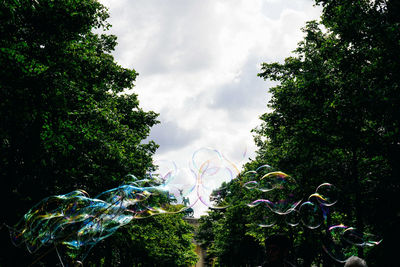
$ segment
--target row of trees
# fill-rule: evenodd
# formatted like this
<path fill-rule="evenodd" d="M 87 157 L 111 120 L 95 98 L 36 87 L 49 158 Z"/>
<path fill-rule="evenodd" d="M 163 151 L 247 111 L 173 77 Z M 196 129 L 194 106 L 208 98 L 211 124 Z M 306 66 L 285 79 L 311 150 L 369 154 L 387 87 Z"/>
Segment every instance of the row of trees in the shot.
<path fill-rule="evenodd" d="M 12 226 L 19 221 L 27 210 L 40 200 L 50 195 L 63 194 L 79 188 L 89 192 L 92 196 L 120 185 L 127 174 L 143 177 L 149 168 L 153 168 L 151 157 L 158 147 L 153 141 L 143 143 L 153 125 L 157 123 L 157 114 L 151 111 L 143 111 L 135 94 L 125 95 L 123 90 L 133 88 L 137 73 L 132 69 L 127 69 L 118 65 L 111 54 L 117 44 L 115 36 L 103 33 L 111 26 L 107 23 L 108 10 L 96 0 L 37 0 L 0 0 L 0 173 L 2 184 L 0 188 L 0 200 L 3 205 L 0 221 L 2 225 Z M 153 262 L 156 266 L 188 266 L 197 260 L 191 243 L 191 228 L 182 219 L 181 214 L 157 217 L 134 223 L 94 249 L 88 258 L 88 264 L 111 266 Z M 13 248 L 6 227 L 2 227 L 1 232 L 3 248 L 0 260 L 0 266 L 27 266 L 34 261 L 34 256 L 30 255 L 22 248 Z M 56 252 L 49 254 L 37 263 L 47 266 L 55 266 L 58 260 Z"/>
<path fill-rule="evenodd" d="M 294 52 L 294 56 L 287 58 L 284 63 L 263 63 L 259 77 L 276 81 L 278 85 L 269 89 L 272 96 L 268 106 L 272 111 L 261 115 L 262 124 L 254 132 L 258 149 L 256 159 L 246 165 L 245 171 L 252 170 L 266 163 L 296 178 L 302 195 L 308 196 L 322 182 L 331 182 L 340 189 L 340 198 L 335 206 L 336 214 L 325 222 L 326 226 L 341 223 L 356 227 L 358 231 L 380 234 L 384 242 L 372 250 L 357 249 L 358 256 L 365 257 L 371 266 L 395 266 L 394 260 L 400 213 L 396 194 L 399 190 L 400 124 L 400 7 L 399 1 L 369 0 L 316 0 L 316 4 L 323 6 L 321 22 L 310 21 L 303 29 L 305 36 Z M 253 224 L 261 214 L 245 206 L 254 196 L 252 191 L 245 191 L 241 185 L 248 180 L 243 176 L 230 184 L 226 197 L 222 201 L 229 201 L 233 205 L 224 211 L 210 211 L 208 216 L 202 218 L 202 225 L 198 238 L 208 250 L 210 259 L 217 262 L 222 266 L 243 266 L 262 259 L 263 242 L 266 236 L 275 232 L 286 232 L 295 242 L 295 258 L 300 260 L 307 267 L 313 262 L 323 262 L 327 266 L 336 264 L 321 251 L 322 231 L 311 231 L 306 227 L 291 228 L 283 223 L 270 228 L 257 229 Z M 242 242 L 240 237 L 247 237 Z"/>

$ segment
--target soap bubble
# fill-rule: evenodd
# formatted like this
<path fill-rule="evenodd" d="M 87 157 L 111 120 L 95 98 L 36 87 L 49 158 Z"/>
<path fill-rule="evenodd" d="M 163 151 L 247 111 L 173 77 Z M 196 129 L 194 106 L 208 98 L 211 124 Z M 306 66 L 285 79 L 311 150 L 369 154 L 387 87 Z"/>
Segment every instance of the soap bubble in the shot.
<path fill-rule="evenodd" d="M 210 208 L 217 209 L 221 209 L 226 208 L 230 204 L 225 202 L 224 198 L 226 194 L 226 185 L 239 175 L 239 171 L 235 165 L 228 160 L 217 150 L 206 148 L 202 148 L 194 153 L 192 160 L 192 172 L 197 176 L 197 195 L 199 200 L 205 205 Z"/>
<path fill-rule="evenodd" d="M 155 169 L 148 172 L 143 180 L 128 174 L 125 183 L 118 187 L 103 192 L 92 199 L 84 190 L 77 190 L 67 194 L 48 197 L 42 200 L 28 211 L 18 224 L 10 228 L 12 242 L 17 246 L 25 245 L 29 253 L 35 253 L 43 247 L 53 245 L 57 251 L 64 249 L 71 258 L 82 261 L 93 246 L 111 235 L 121 227 L 130 223 L 134 220 L 161 214 L 176 213 L 191 209 L 199 201 L 211 209 L 225 209 L 231 205 L 228 201 L 230 182 L 239 176 L 239 169 L 216 149 L 202 148 L 193 153 L 189 168 L 178 168 L 174 162 L 169 160 L 159 160 L 154 163 Z M 285 223 L 292 227 L 301 225 L 310 229 L 316 229 L 322 225 L 329 215 L 329 210 L 338 200 L 338 189 L 330 183 L 323 183 L 303 202 L 300 186 L 293 177 L 282 172 L 273 170 L 271 166 L 265 164 L 253 170 L 247 171 L 240 176 L 242 188 L 251 192 L 248 196 L 254 197 L 248 204 L 255 225 L 263 228 Z M 328 238 L 323 241 L 323 249 L 334 259 L 339 262 L 344 262 L 356 252 L 357 247 L 371 247 L 381 243 L 383 239 L 371 234 L 358 232 L 355 228 L 342 225 L 329 227 L 327 234 Z"/>
<path fill-rule="evenodd" d="M 308 201 L 301 204 L 299 209 L 301 220 L 304 226 L 305 226 L 311 229 L 315 229 L 319 227 L 323 222 L 323 216 L 322 211 L 319 206 L 319 205 L 313 202 L 309 201 Z"/>
<path fill-rule="evenodd" d="M 343 234 L 349 227 L 341 224 L 339 225 L 332 226 L 328 229 L 327 238 L 323 243 L 323 248 L 326 253 L 333 259 L 338 262 L 344 263 L 353 255 L 357 254 L 357 247 L 347 242 L 344 238 Z"/>
<path fill-rule="evenodd" d="M 257 226 L 265 228 L 274 226 L 277 222 L 277 215 L 273 212 L 272 211 L 270 207 L 271 203 L 267 200 L 259 199 L 261 200 L 257 200 L 252 203 L 251 203 L 247 205 L 251 208 L 250 212 L 253 214 L 254 222 Z"/>
<path fill-rule="evenodd" d="M 319 195 L 318 200 L 322 205 L 327 206 L 331 206 L 335 204 L 337 202 L 338 198 L 338 192 L 337 188 L 333 185 L 329 183 L 324 183 L 320 185 L 319 185 L 316 190 L 316 195 Z"/>
<path fill-rule="evenodd" d="M 300 213 L 299 211 L 294 209 L 290 213 L 286 214 L 285 218 L 285 222 L 289 225 L 293 227 L 299 225 L 301 218 Z"/>

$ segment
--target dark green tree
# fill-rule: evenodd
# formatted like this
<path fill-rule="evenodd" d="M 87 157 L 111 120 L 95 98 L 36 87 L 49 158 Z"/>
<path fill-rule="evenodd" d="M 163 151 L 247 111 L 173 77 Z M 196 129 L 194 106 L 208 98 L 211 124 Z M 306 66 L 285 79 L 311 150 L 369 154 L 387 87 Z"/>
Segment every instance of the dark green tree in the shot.
<path fill-rule="evenodd" d="M 353 225 L 362 232 L 367 231 L 381 233 L 387 244 L 393 244 L 393 232 L 398 232 L 395 226 L 398 222 L 398 207 L 388 208 L 390 202 L 395 201 L 395 193 L 399 188 L 399 171 L 397 161 L 400 155 L 399 129 L 400 115 L 397 107 L 399 103 L 399 76 L 395 74 L 400 71 L 399 56 L 400 35 L 398 30 L 399 22 L 398 12 L 399 4 L 395 1 L 344 1 L 315 1 L 323 6 L 322 24 L 325 29 L 315 22 L 308 23 L 304 30 L 306 36 L 295 51 L 296 56 L 286 59 L 285 63 L 263 64 L 261 77 L 277 81 L 279 85 L 270 89 L 272 99 L 268 106 L 273 110 L 260 118 L 265 122 L 256 131 L 258 135 L 256 140 L 260 148 L 258 152 L 259 158 L 297 177 L 303 189 L 311 189 L 321 183 L 327 181 L 334 183 L 341 189 L 341 197 L 337 208 L 349 215 L 343 223 Z M 378 263 L 391 265 L 391 256 L 394 252 L 390 245 L 383 245 L 366 255 L 359 249 L 359 255 L 367 257 L 371 264 Z"/>
<path fill-rule="evenodd" d="M 323 182 L 331 182 L 339 188 L 339 201 L 330 211 L 327 220 L 317 232 L 301 226 L 291 229 L 279 222 L 273 227 L 265 228 L 253 227 L 252 223 L 263 217 L 263 211 L 254 209 L 249 212 L 241 212 L 249 226 L 244 232 L 260 242 L 272 232 L 284 232 L 291 236 L 295 246 L 294 251 L 306 267 L 315 262 L 330 266 L 336 264 L 323 253 L 321 245 L 327 226 L 341 223 L 355 227 L 361 232 L 368 232 L 382 235 L 384 243 L 372 249 L 358 249 L 358 255 L 366 258 L 370 266 L 394 266 L 395 244 L 398 235 L 399 207 L 390 203 L 396 203 L 396 193 L 399 189 L 399 166 L 397 162 L 400 157 L 400 115 L 399 111 L 400 91 L 400 56 L 399 5 L 398 1 L 380 1 L 354 0 L 324 1 L 315 1 L 323 6 L 322 22 L 309 22 L 303 29 L 305 36 L 292 57 L 287 58 L 284 63 L 264 63 L 259 77 L 276 81 L 278 85 L 268 89 L 272 96 L 268 106 L 271 111 L 261 116 L 262 124 L 254 130 L 256 142 L 259 148 L 256 159 L 247 165 L 246 170 L 252 170 L 265 163 L 296 178 L 300 190 L 296 193 L 306 198 Z M 218 229 L 211 240 L 203 239 L 212 247 L 220 241 L 228 243 L 235 236 L 229 229 L 232 208 L 228 208 L 219 218 L 211 217 L 204 222 Z M 235 197 L 244 202 L 258 196 L 253 193 L 232 190 L 226 195 L 226 199 Z M 247 181 L 242 176 L 237 183 Z M 224 254 L 220 251 L 214 254 L 219 257 Z"/>
<path fill-rule="evenodd" d="M 135 70 L 123 68 L 116 63 L 111 53 L 117 44 L 115 36 L 102 33 L 110 27 L 106 20 L 108 16 L 107 9 L 96 0 L 16 0 L 11 1 L 1 0 L 0 5 L 0 124 L 0 173 L 2 184 L 0 191 L 1 201 L 4 205 L 0 222 L 10 226 L 18 222 L 26 211 L 40 200 L 50 195 L 63 194 L 78 188 L 86 190 L 91 196 L 120 185 L 128 173 L 143 178 L 147 169 L 152 168 L 151 157 L 158 146 L 152 141 L 143 143 L 156 119 L 157 113 L 142 111 L 135 94 L 125 94 L 123 90 L 133 88 L 137 74 Z M 139 223 L 122 230 L 126 235 L 117 234 L 109 244 L 106 239 L 100 246 L 109 253 L 121 255 L 118 260 L 126 260 L 130 254 L 130 249 L 146 252 L 146 261 L 161 265 L 173 262 L 180 266 L 193 263 L 194 259 L 190 239 L 189 229 L 178 215 L 156 218 L 144 219 Z M 24 248 L 14 248 L 11 244 L 6 226 L 1 228 L 2 240 L 6 247 L 2 251 L 0 266 L 29 266 L 39 255 L 29 255 Z M 54 267 L 58 261 L 57 254 L 53 251 L 36 263 Z M 93 254 L 95 258 L 87 261 L 95 262 L 105 255 Z M 130 264 L 136 260 L 140 261 L 140 255 L 135 254 Z M 117 255 L 110 258 L 104 258 L 104 262 L 112 262 Z M 155 246 L 169 241 L 165 247 Z"/>
<path fill-rule="evenodd" d="M 200 217 L 200 224 L 196 239 L 199 244 L 207 251 L 207 259 L 209 265 L 216 266 L 255 266 L 260 264 L 263 260 L 264 254 L 264 250 L 262 245 L 263 237 L 261 239 L 251 234 L 251 230 L 254 226 L 254 216 L 251 216 L 251 211 L 247 205 L 251 202 L 252 195 L 243 188 L 243 179 L 237 179 L 227 184 L 222 185 L 223 189 L 218 192 L 219 200 L 230 204 L 226 209 L 221 209 L 209 210 L 207 216 Z"/>
<path fill-rule="evenodd" d="M 192 243 L 194 228 L 182 219 L 183 213 L 177 214 L 169 214 L 159 215 L 148 218 L 135 220 L 131 225 L 121 229 L 108 239 L 94 247 L 84 265 L 93 266 L 192 266 L 196 264 L 197 260 L 197 256 L 194 250 L 194 244 Z"/>

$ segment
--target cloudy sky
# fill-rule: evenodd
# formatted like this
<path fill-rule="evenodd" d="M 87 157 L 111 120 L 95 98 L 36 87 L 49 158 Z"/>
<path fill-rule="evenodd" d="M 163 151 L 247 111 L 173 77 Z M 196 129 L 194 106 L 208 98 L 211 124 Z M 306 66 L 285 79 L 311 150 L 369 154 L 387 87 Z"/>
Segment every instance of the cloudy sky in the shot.
<path fill-rule="evenodd" d="M 249 158 L 254 158 L 255 148 L 250 130 L 260 124 L 259 116 L 267 111 L 268 89 L 272 84 L 257 77 L 262 62 L 281 62 L 290 55 L 302 37 L 301 27 L 309 20 L 318 19 L 321 14 L 321 8 L 313 6 L 313 0 L 100 0 L 108 8 L 111 16 L 109 21 L 112 25 L 111 33 L 118 37 L 118 45 L 114 54 L 116 61 L 124 67 L 133 68 L 139 73 L 134 91 L 138 95 L 142 109 L 160 113 L 159 119 L 161 123 L 152 129 L 150 138 L 161 146 L 155 156 L 155 160 L 173 160 L 179 168 L 187 168 L 194 152 L 205 147 L 211 147 L 219 150 L 228 158 L 239 166 Z M 196 211 L 204 210 L 201 204 L 197 205 Z"/>

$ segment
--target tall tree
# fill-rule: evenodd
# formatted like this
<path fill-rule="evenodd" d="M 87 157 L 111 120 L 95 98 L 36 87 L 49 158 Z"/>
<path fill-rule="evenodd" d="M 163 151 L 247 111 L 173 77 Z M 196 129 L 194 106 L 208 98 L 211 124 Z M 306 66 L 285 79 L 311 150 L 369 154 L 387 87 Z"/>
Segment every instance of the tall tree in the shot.
<path fill-rule="evenodd" d="M 395 193 L 399 188 L 399 168 L 396 162 L 400 155 L 399 125 L 400 121 L 399 106 L 399 87 L 400 55 L 399 17 L 394 15 L 399 12 L 399 4 L 394 1 L 315 1 L 323 6 L 322 24 L 325 28 L 324 32 L 318 23 L 310 22 L 304 30 L 307 35 L 295 51 L 297 56 L 286 59 L 284 64 L 263 64 L 261 77 L 278 81 L 279 85 L 270 89 L 273 98 L 269 104 L 273 111 L 262 116 L 263 124 L 258 130 L 259 157 L 298 177 L 305 189 L 327 180 L 335 183 L 343 192 L 338 206 L 350 216 L 345 223 L 354 225 L 361 231 L 375 231 L 383 234 L 389 245 L 393 239 L 394 226 L 398 221 L 398 206 L 391 210 L 389 203 L 394 200 Z M 390 256 L 382 256 L 392 250 L 389 246 L 381 246 L 379 262 L 390 261 Z M 369 258 L 370 262 L 374 262 L 377 256 Z"/>
<path fill-rule="evenodd" d="M 17 222 L 30 207 L 41 199 L 50 195 L 65 193 L 78 188 L 84 189 L 93 196 L 103 191 L 120 185 L 126 175 L 132 174 L 142 178 L 151 164 L 151 157 L 158 146 L 152 141 L 143 143 L 151 128 L 156 122 L 157 113 L 142 111 L 135 94 L 126 95 L 123 90 L 133 88 L 135 79 L 138 74 L 132 69 L 127 69 L 118 65 L 111 54 L 117 44 L 115 36 L 100 32 L 110 27 L 106 20 L 108 16 L 107 9 L 95 0 L 37 0 L 19 0 L 11 1 L 1 0 L 0 5 L 0 119 L 0 173 L 2 184 L 0 191 L 1 203 L 5 203 L 0 222 L 11 226 Z M 10 266 L 18 262 L 22 267 L 24 260 L 28 262 L 33 258 L 24 259 L 21 255 L 27 253 L 20 249 L 12 251 L 11 244 L 2 254 L 0 265 Z M 10 244 L 7 234 L 5 226 L 2 230 L 3 244 Z"/>
<path fill-rule="evenodd" d="M 292 56 L 287 58 L 284 63 L 263 63 L 260 77 L 278 82 L 278 85 L 268 89 L 272 96 L 268 105 L 271 111 L 261 116 L 262 124 L 254 131 L 258 149 L 256 159 L 247 166 L 248 171 L 266 163 L 289 174 L 298 181 L 301 195 L 306 197 L 313 192 L 318 185 L 324 182 L 331 182 L 339 188 L 339 201 L 331 211 L 337 210 L 325 223 L 325 227 L 341 223 L 355 227 L 361 232 L 381 234 L 384 242 L 372 250 L 359 249 L 358 253 L 372 266 L 394 266 L 395 244 L 398 235 L 399 207 L 390 203 L 396 203 L 396 193 L 399 189 L 399 184 L 400 132 L 399 94 L 400 90 L 400 32 L 399 1 L 339 0 L 317 0 L 316 3 L 323 6 L 322 22 L 309 22 L 303 29 L 305 36 Z M 260 241 L 268 234 L 274 231 L 288 232 L 295 242 L 296 257 L 301 258 L 305 266 L 323 261 L 324 265 L 329 266 L 334 263 L 322 254 L 321 245 L 322 235 L 305 227 L 298 227 L 291 230 L 282 225 L 277 224 L 267 230 L 251 227 L 243 231 Z M 219 217 L 212 216 L 204 222 L 221 231 L 211 240 L 203 240 L 213 248 L 222 235 L 226 241 L 235 235 L 224 227 L 230 225 L 232 208 L 226 210 L 224 215 Z M 247 222 L 255 222 L 263 213 L 255 210 L 248 213 L 241 212 Z M 231 190 L 225 198 L 236 196 L 240 200 L 250 200 L 250 194 Z M 243 177 L 237 181 L 247 182 Z"/>

